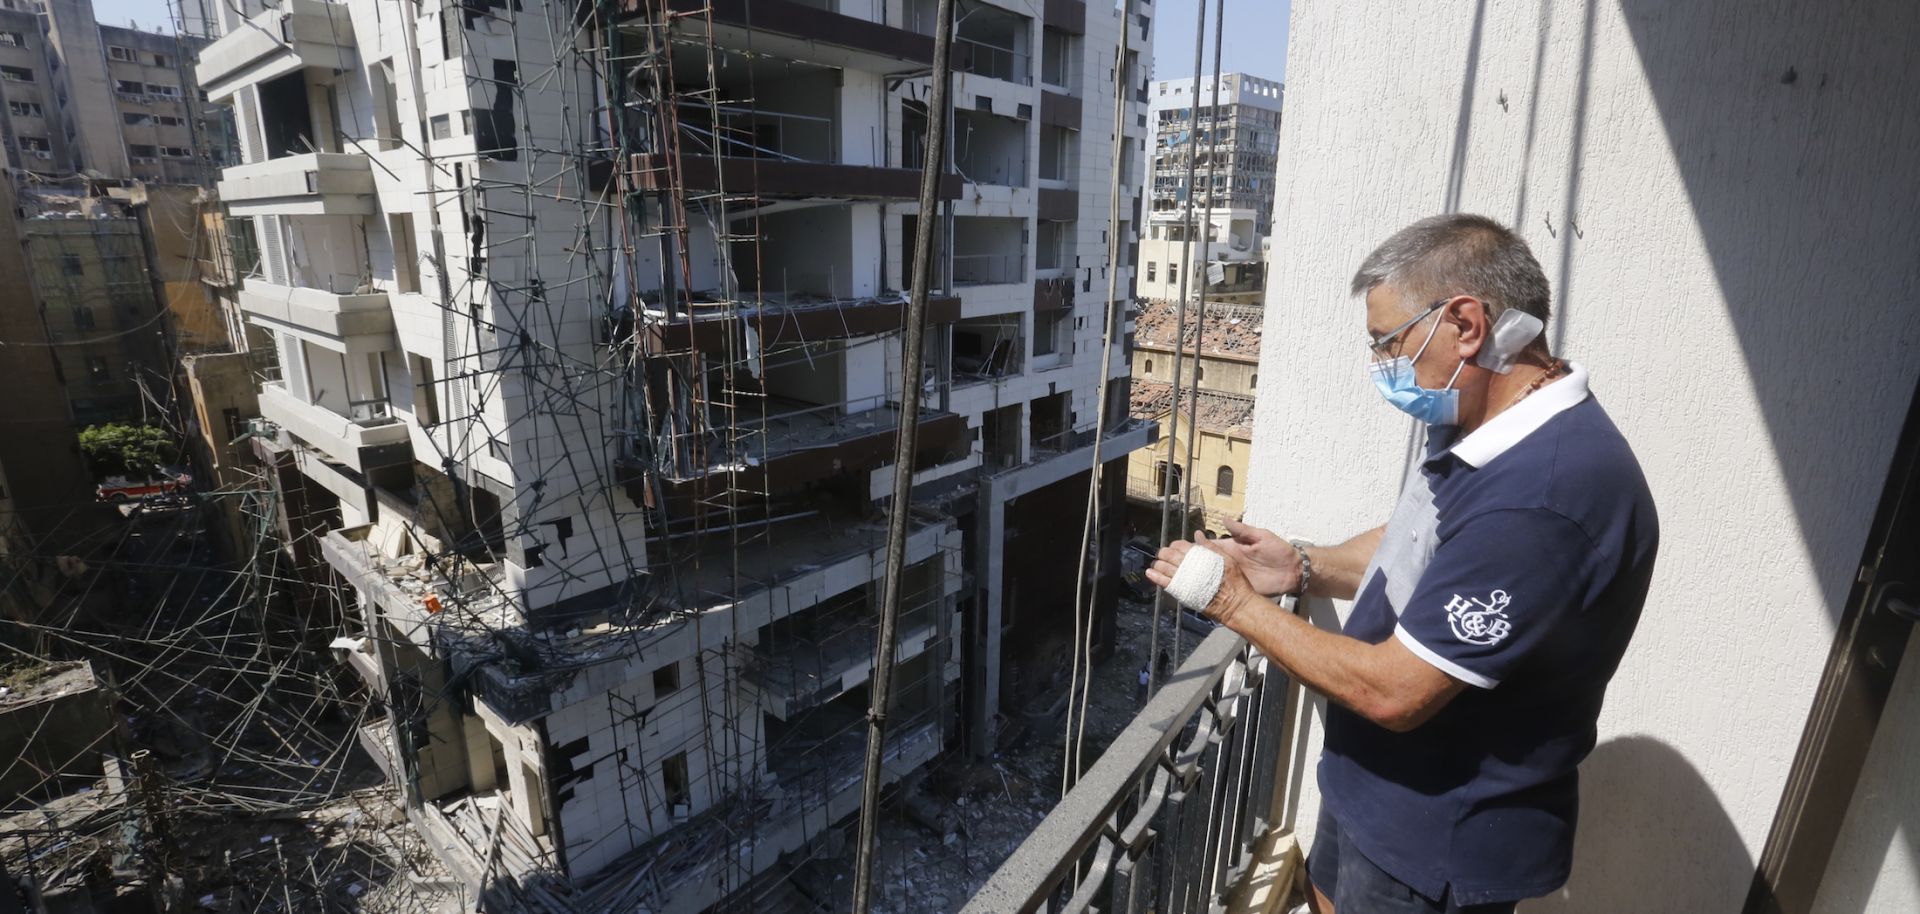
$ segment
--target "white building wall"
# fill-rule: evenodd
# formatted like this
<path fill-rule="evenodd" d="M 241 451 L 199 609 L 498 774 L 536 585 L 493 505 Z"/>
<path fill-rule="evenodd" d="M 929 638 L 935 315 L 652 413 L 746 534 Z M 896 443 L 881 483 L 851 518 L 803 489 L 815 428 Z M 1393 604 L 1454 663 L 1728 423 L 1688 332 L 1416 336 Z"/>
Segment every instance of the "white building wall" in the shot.
<path fill-rule="evenodd" d="M 1373 245 L 1410 220 L 1444 210 L 1483 212 L 1518 226 L 1555 286 L 1557 350 L 1591 368 L 1594 388 L 1640 456 L 1661 511 L 1665 536 L 1650 602 L 1600 723 L 1600 745 L 1583 769 L 1583 816 L 1572 885 L 1523 911 L 1738 911 L 1754 872 L 1920 368 L 1920 261 L 1920 175 L 1906 151 L 1920 146 L 1920 124 L 1909 110 L 1920 76 L 1909 38 L 1920 28 L 1916 7 L 1889 0 L 1837 10 L 1780 2 L 1671 5 L 1632 0 L 1570 4 L 1542 2 L 1508 5 L 1360 3 L 1298 4 L 1292 9 L 1288 122 L 1283 130 L 1262 389 L 1257 422 L 1248 514 L 1255 523 L 1331 542 L 1384 521 L 1405 468 L 1411 428 L 1370 390 L 1361 370 L 1362 307 L 1345 295 L 1350 274 Z M 1870 865 L 1901 889 L 1840 910 L 1902 911 L 1917 859 L 1902 846 Z M 1318 801 L 1309 763 L 1294 819 L 1309 840 Z M 1318 752 L 1317 711 L 1307 760 Z"/>

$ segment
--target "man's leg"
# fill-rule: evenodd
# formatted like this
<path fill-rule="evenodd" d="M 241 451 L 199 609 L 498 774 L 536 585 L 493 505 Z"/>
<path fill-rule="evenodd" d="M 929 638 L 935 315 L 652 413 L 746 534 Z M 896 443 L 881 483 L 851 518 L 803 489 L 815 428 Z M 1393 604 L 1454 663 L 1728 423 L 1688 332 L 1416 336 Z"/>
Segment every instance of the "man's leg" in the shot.
<path fill-rule="evenodd" d="M 1323 803 L 1318 817 L 1314 842 L 1307 859 L 1309 890 L 1309 906 L 1312 914 L 1336 914 L 1332 898 L 1336 891 L 1342 847 L 1344 843 L 1340 828 Z"/>
<path fill-rule="evenodd" d="M 1332 903 L 1330 909 L 1351 914 L 1456 914 L 1458 909 L 1448 904 L 1428 899 L 1376 865 L 1355 847 L 1342 831 L 1339 835 L 1338 866 L 1332 885 L 1320 885 Z"/>

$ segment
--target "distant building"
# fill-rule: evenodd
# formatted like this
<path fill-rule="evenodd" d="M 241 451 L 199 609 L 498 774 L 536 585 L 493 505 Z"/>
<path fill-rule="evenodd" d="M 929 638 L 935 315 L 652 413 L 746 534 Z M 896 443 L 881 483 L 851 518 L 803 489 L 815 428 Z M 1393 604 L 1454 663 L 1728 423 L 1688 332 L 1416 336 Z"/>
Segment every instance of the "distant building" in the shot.
<path fill-rule="evenodd" d="M 0 471 L 5 477 L 0 539 L 9 541 L 8 552 L 25 553 L 64 527 L 77 535 L 85 524 L 74 524 L 74 505 L 92 499 L 92 482 L 81 461 L 71 415 L 61 381 L 61 347 L 46 345 L 44 330 L 30 296 L 16 293 L 30 282 L 21 220 L 0 219 L 0 289 L 17 290 L 0 298 L 15 305 L 0 308 L 0 340 L 8 344 L 0 360 L 0 390 L 5 390 L 9 403 L 0 417 Z M 16 199 L 5 181 L 0 181 L 0 212 L 13 213 Z M 38 572 L 22 567 L 23 576 Z"/>
<path fill-rule="evenodd" d="M 1131 409 L 1134 419 L 1159 423 L 1159 443 L 1134 452 L 1129 459 L 1127 485 L 1130 502 L 1155 516 L 1163 493 L 1179 495 L 1184 486 L 1192 522 L 1218 533 L 1225 519 L 1238 518 L 1244 506 L 1264 308 L 1208 302 L 1204 334 L 1196 332 L 1201 322 L 1196 307 L 1189 308 L 1183 345 L 1175 347 L 1176 303 L 1151 300 L 1136 320 Z M 1185 479 L 1187 443 L 1194 425 L 1186 416 L 1197 384 L 1198 430 L 1191 480 Z M 1136 531 L 1157 536 L 1157 522 L 1145 517 L 1148 527 L 1135 523 Z M 1176 389 L 1181 416 L 1178 431 L 1171 427 Z M 1182 350 L 1177 388 L 1173 380 L 1176 348 Z M 1173 461 L 1168 460 L 1168 441 L 1172 442 Z"/>
<path fill-rule="evenodd" d="M 97 24 L 90 0 L 50 0 L 30 7 L 23 3 L 0 4 L 0 93 L 7 105 L 0 113 L 0 146 L 7 166 L 27 174 L 55 178 L 82 175 L 98 180 L 140 180 L 168 183 L 209 184 L 215 170 L 229 161 L 233 140 L 226 109 L 205 103 L 192 73 L 192 58 L 207 40 Z"/>
<path fill-rule="evenodd" d="M 1151 189 L 1150 214 L 1140 245 L 1138 296 L 1151 299 L 1178 298 L 1183 270 L 1189 270 L 1186 289 L 1190 297 L 1201 293 L 1230 300 L 1254 301 L 1264 284 L 1265 266 L 1261 241 L 1272 224 L 1278 140 L 1284 87 L 1280 83 L 1242 74 L 1227 74 L 1219 80 L 1218 110 L 1212 110 L 1212 80 L 1185 79 L 1156 81 L 1148 104 L 1155 137 L 1148 177 Z M 1208 239 L 1204 248 L 1186 243 L 1189 200 L 1194 208 L 1195 233 Z M 1188 189 L 1189 152 L 1195 189 Z"/>
<path fill-rule="evenodd" d="M 100 205 L 81 211 L 45 214 L 24 220 L 23 232 L 32 287 L 39 304 L 47 342 L 52 347 L 76 428 L 116 421 L 138 421 L 148 410 L 144 391 L 167 387 L 170 369 L 163 324 L 147 262 L 141 227 L 135 218 Z"/>

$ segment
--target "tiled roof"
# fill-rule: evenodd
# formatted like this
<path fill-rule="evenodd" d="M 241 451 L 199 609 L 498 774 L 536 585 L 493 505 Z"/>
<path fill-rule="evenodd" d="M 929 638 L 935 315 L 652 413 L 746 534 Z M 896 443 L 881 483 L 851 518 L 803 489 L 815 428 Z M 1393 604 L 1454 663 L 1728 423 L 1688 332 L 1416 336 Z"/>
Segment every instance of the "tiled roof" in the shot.
<path fill-rule="evenodd" d="M 1264 311 L 1260 306 L 1208 303 L 1203 353 L 1258 358 Z M 1136 344 L 1173 349 L 1178 314 L 1174 302 L 1163 300 L 1148 300 L 1136 320 Z M 1183 347 L 1191 351 L 1198 333 L 1198 307 L 1190 304 L 1187 310 Z"/>
<path fill-rule="evenodd" d="M 1201 389 L 1197 401 L 1198 424 L 1203 430 L 1227 433 L 1237 433 L 1250 439 L 1255 400 L 1251 397 Z M 1130 414 L 1137 419 L 1156 420 L 1169 412 L 1173 386 L 1167 382 L 1136 378 L 1131 381 Z M 1190 396 L 1189 388 L 1182 387 L 1180 400 L 1183 415 Z"/>

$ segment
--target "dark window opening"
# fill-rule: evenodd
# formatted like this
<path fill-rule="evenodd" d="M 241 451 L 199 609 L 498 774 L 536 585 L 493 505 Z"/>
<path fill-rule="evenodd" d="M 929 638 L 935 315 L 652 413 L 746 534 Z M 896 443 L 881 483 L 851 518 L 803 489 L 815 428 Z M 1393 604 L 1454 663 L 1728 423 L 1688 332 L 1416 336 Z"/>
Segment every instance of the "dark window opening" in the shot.
<path fill-rule="evenodd" d="M 658 668 L 653 672 L 652 678 L 655 700 L 679 690 L 681 684 L 679 663 L 677 661 Z"/>
<path fill-rule="evenodd" d="M 318 150 L 309 134 L 312 128 L 304 71 L 298 71 L 261 84 L 259 88 L 261 120 L 269 158 L 304 154 Z"/>
<path fill-rule="evenodd" d="M 685 807 L 690 806 L 691 797 L 690 782 L 686 752 L 674 753 L 662 761 L 663 796 L 670 813 L 675 812 L 677 807 Z"/>
<path fill-rule="evenodd" d="M 518 86 L 517 65 L 511 60 L 493 60 L 493 103 L 490 109 L 472 111 L 475 132 L 476 152 L 503 161 L 517 161 L 517 136 L 515 130 L 514 100 Z"/>
<path fill-rule="evenodd" d="M 1170 464 L 1165 461 L 1157 461 L 1155 465 L 1155 493 L 1179 497 L 1183 494 L 1182 467 L 1176 464 Z"/>

